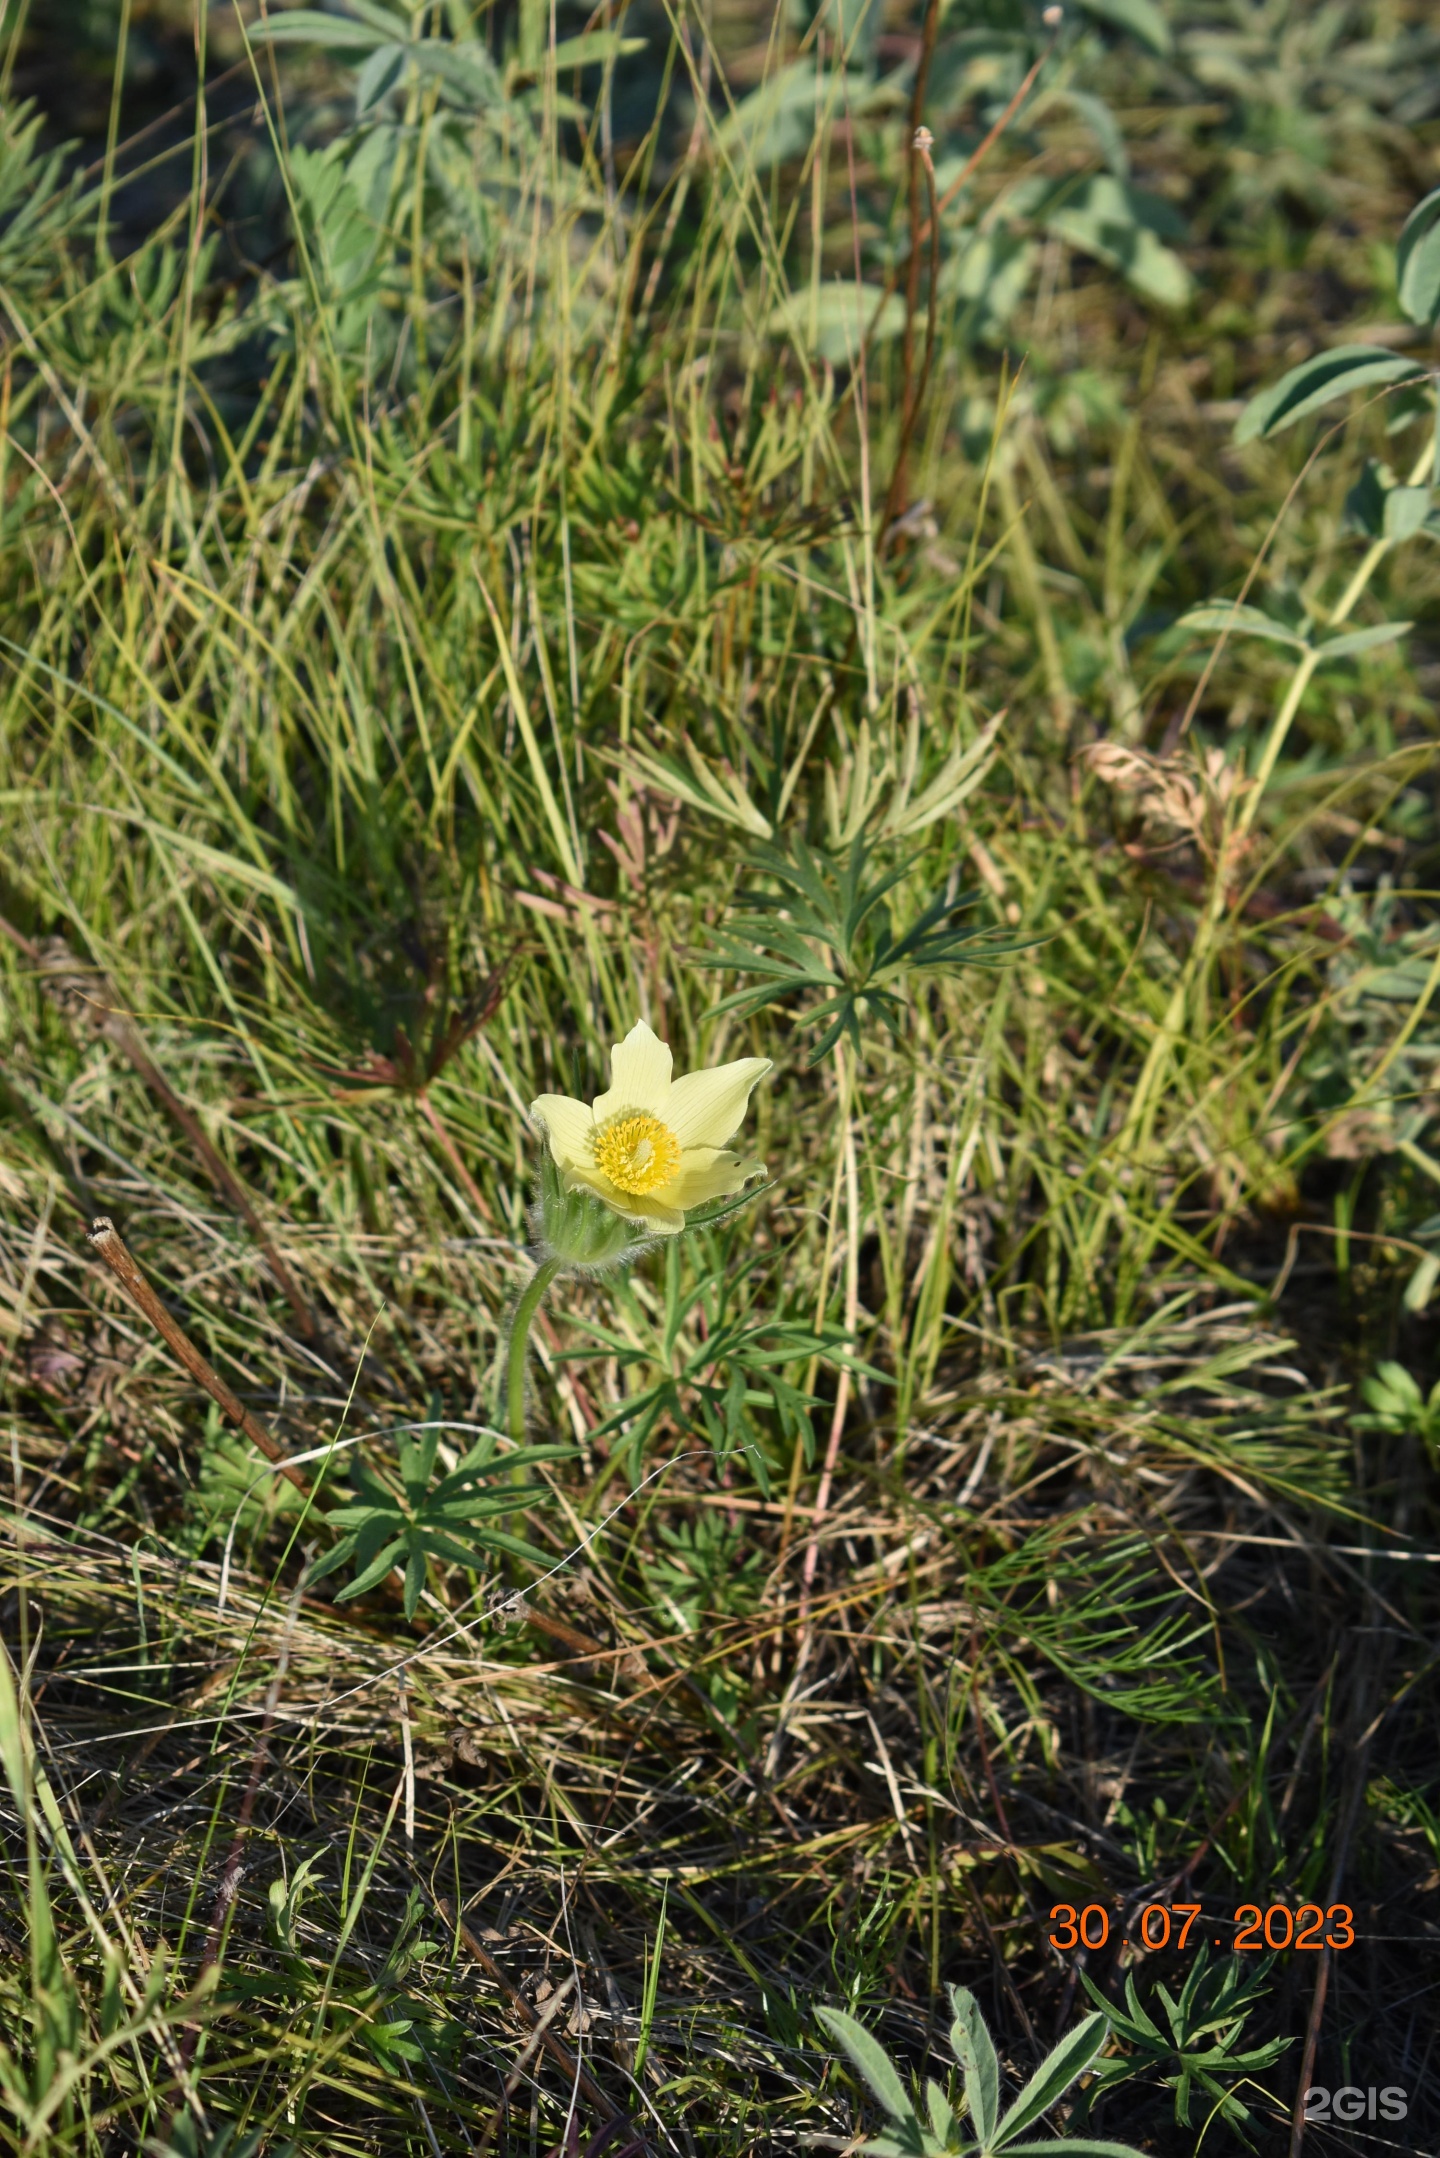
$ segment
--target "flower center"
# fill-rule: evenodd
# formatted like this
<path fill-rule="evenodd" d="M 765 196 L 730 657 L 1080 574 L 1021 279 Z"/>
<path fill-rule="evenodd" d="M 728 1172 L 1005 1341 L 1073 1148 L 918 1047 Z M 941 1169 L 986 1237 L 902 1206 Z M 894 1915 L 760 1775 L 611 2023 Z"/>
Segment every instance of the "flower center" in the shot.
<path fill-rule="evenodd" d="M 669 1182 L 680 1167 L 682 1149 L 676 1137 L 659 1119 L 647 1112 L 636 1112 L 611 1119 L 594 1137 L 594 1154 L 598 1166 L 618 1189 L 632 1195 L 646 1194 Z"/>

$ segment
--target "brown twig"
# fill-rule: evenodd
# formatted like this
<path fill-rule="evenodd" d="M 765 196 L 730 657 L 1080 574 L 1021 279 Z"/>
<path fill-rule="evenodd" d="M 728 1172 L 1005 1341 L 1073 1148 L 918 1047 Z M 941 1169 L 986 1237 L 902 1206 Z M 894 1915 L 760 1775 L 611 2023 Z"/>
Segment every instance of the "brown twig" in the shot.
<path fill-rule="evenodd" d="M 881 549 L 904 513 L 908 457 L 916 422 L 930 382 L 938 336 L 939 218 L 932 215 L 930 230 L 930 273 L 925 356 L 918 385 L 912 386 L 907 361 L 901 435 L 889 489 L 879 528 Z M 914 161 L 923 165 L 933 213 L 935 199 L 934 174 L 932 157 L 933 137 L 926 127 L 917 128 L 913 140 Z M 907 295 L 907 330 L 910 321 Z M 915 258 L 918 272 L 918 251 Z"/>
<path fill-rule="evenodd" d="M 101 1216 L 94 1221 L 86 1237 L 137 1309 L 150 1321 L 176 1358 L 260 1452 L 303 1494 L 310 1489 L 304 1477 L 286 1460 L 283 1448 L 211 1367 L 160 1300 L 109 1217 Z M 601 1664 L 608 1660 L 624 1664 L 632 1653 L 626 1644 L 612 1650 L 560 1620 L 526 1606 L 524 1617 L 531 1630 L 552 1640 L 587 1662 Z"/>
<path fill-rule="evenodd" d="M 1058 32 L 1056 28 L 1045 47 L 1034 62 L 1004 110 L 935 205 L 930 222 L 921 227 L 913 242 L 914 253 L 932 238 L 932 229 L 1008 126 L 1053 50 Z M 902 267 L 909 273 L 910 260 L 907 256 L 906 264 L 893 266 L 889 273 L 864 336 L 863 345 L 867 349 L 874 336 L 886 303 L 897 288 Z M 1047 23 L 1053 13 L 1058 19 L 1059 10 L 1046 10 Z"/>
<path fill-rule="evenodd" d="M 250 1228 L 303 1336 L 314 1344 L 323 1332 L 311 1306 L 280 1255 L 256 1207 L 232 1169 L 212 1143 L 195 1113 L 182 1101 L 161 1072 L 136 1024 L 119 1006 L 118 992 L 105 975 L 82 965 L 63 938 L 55 937 L 33 942 L 0 915 L 0 930 L 37 971 L 42 991 L 69 1019 L 83 1017 L 93 1030 L 118 1048 L 186 1137 L 215 1187 L 228 1199 Z"/>
<path fill-rule="evenodd" d="M 544 2043 L 547 2032 L 577 1985 L 573 1971 L 546 2001 L 520 2053 L 507 2075 L 504 2086 L 475 2148 L 475 2158 L 483 2158 L 505 2120 L 510 2104 L 531 2061 Z"/>
<path fill-rule="evenodd" d="M 178 1361 L 219 1406 L 223 1414 L 303 1493 L 308 1489 L 304 1479 L 286 1461 L 283 1448 L 216 1373 L 163 1304 L 108 1216 L 99 1216 L 93 1223 L 86 1237 L 136 1308 L 149 1320 Z"/>
<path fill-rule="evenodd" d="M 900 437 L 880 529 L 883 537 L 904 507 L 908 455 L 916 418 L 928 379 L 935 342 L 939 227 L 931 156 L 933 137 L 923 123 L 925 98 L 939 28 L 940 0 L 927 0 L 921 45 L 911 97 L 908 129 L 912 150 L 908 174 L 910 247 L 906 263 L 905 315 L 902 352 L 902 412 Z M 918 310 L 921 263 L 922 160 L 927 183 L 932 237 L 926 363 L 920 386 L 914 380 L 915 319 Z"/>
<path fill-rule="evenodd" d="M 553 2059 L 563 2074 L 610 2120 L 618 2122 L 635 2134 L 633 2123 L 591 2075 L 512 1984 L 487 1950 L 451 1905 L 431 1892 L 437 1911 L 446 1924 L 453 1927 L 466 1950 Z"/>
<path fill-rule="evenodd" d="M 273 1678 L 266 1695 L 262 1717 L 252 1756 L 251 1768 L 236 1819 L 235 1828 L 218 1887 L 199 1973 L 200 1979 L 219 1962 L 226 1927 L 243 1875 L 243 1851 L 266 1763 L 280 1692 L 288 1666 L 290 1643 L 303 1585 L 298 1582 L 292 1595 Z M 200 2029 L 196 2023 L 187 2028 L 181 2048 L 183 2062 L 187 2070 L 192 2064 Z"/>
<path fill-rule="evenodd" d="M 1380 1693 L 1392 1650 L 1391 1640 L 1385 1638 L 1355 1658 L 1348 1721 L 1350 1731 L 1361 1732 L 1348 1754 L 1333 1866 L 1329 1881 L 1326 1907 L 1338 1904 L 1348 1864 L 1351 1845 L 1367 1792 L 1372 1742 L 1384 1713 L 1371 1717 L 1372 1704 Z M 1291 2123 L 1288 2158 L 1302 2158 L 1306 2127 L 1305 2096 L 1310 2088 L 1323 2018 L 1334 1951 L 1328 1942 L 1322 1948 L 1310 2006 Z M 1373 1599 L 1374 1590 L 1367 1576 L 1366 1587 Z"/>

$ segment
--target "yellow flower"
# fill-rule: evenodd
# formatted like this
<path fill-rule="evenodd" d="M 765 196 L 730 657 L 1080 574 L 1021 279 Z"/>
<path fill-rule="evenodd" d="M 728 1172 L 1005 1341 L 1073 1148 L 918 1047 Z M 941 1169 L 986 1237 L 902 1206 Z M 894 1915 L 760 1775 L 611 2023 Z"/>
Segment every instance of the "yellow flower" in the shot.
<path fill-rule="evenodd" d="M 641 1020 L 612 1052 L 611 1087 L 590 1105 L 561 1095 L 543 1095 L 531 1104 L 530 1115 L 544 1128 L 552 1157 L 568 1190 L 592 1192 L 616 1213 L 656 1234 L 673 1234 L 683 1229 L 686 1211 L 737 1190 L 764 1165 L 727 1151 L 746 1112 L 751 1090 L 772 1067 L 769 1059 L 750 1058 L 672 1079 L 672 1052 Z"/>

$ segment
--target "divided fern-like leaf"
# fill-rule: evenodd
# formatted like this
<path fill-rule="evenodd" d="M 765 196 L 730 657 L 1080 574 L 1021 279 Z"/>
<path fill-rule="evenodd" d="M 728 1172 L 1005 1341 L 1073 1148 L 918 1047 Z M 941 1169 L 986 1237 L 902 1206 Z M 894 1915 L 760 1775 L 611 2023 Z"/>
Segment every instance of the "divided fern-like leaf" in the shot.
<path fill-rule="evenodd" d="M 846 1035 L 859 1051 L 861 1018 L 879 1019 L 896 1039 L 901 1039 L 907 975 L 936 967 L 994 966 L 1035 942 L 978 921 L 960 928 L 952 919 L 978 905 L 980 894 L 947 890 L 932 897 L 915 920 L 897 934 L 885 901 L 918 859 L 915 855 L 868 879 L 871 849 L 863 835 L 857 835 L 844 856 L 831 857 L 793 833 L 786 847 L 767 843 L 753 848 L 747 858 L 752 869 L 779 885 L 779 891 L 745 890 L 733 904 L 748 915 L 745 934 L 721 932 L 714 955 L 701 955 L 696 964 L 762 976 L 764 986 L 737 990 L 719 1002 L 714 1010 L 749 1016 L 792 995 L 820 992 L 802 1015 L 807 1026 L 830 1021 L 807 1061 L 814 1066 Z"/>
<path fill-rule="evenodd" d="M 404 1567 L 404 1608 L 413 1618 L 433 1560 L 474 1568 L 482 1567 L 488 1554 L 504 1553 L 544 1567 L 551 1555 L 494 1524 L 498 1518 L 520 1511 L 548 1497 L 544 1485 L 513 1482 L 515 1475 L 545 1462 L 569 1458 L 574 1449 L 561 1445 L 531 1445 L 496 1453 L 497 1434 L 487 1433 L 432 1487 L 439 1433 L 428 1429 L 417 1439 L 403 1438 L 397 1452 L 399 1492 L 362 1461 L 350 1468 L 353 1501 L 327 1511 L 326 1522 L 341 1533 L 338 1541 L 311 1572 L 316 1581 L 353 1562 L 357 1573 L 335 1600 L 349 1601 L 374 1587 L 399 1565 Z"/>

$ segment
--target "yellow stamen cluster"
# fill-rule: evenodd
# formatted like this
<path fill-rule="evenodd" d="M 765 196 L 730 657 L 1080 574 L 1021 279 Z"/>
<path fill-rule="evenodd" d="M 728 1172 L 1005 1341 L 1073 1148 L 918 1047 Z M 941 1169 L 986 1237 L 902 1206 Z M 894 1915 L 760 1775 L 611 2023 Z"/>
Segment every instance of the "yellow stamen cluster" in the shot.
<path fill-rule="evenodd" d="M 655 1116 L 644 1111 L 616 1117 L 594 1134 L 593 1147 L 596 1164 L 619 1190 L 632 1195 L 647 1194 L 670 1182 L 681 1166 L 682 1148 L 674 1133 Z"/>

